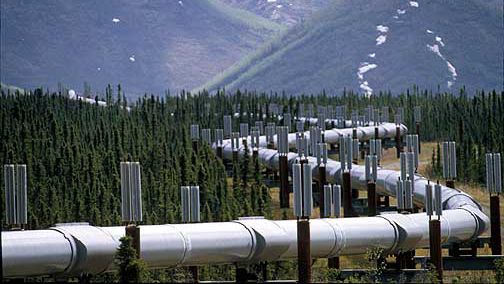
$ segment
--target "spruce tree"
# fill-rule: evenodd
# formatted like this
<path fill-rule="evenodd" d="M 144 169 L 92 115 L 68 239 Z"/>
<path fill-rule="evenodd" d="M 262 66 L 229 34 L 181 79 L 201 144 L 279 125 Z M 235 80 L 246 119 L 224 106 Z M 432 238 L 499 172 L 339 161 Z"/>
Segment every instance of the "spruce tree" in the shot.
<path fill-rule="evenodd" d="M 138 283 L 142 282 L 142 276 L 144 265 L 142 261 L 138 259 L 137 254 L 133 246 L 133 239 L 129 236 L 125 236 L 120 238 L 120 245 L 116 252 L 115 256 L 115 260 L 118 266 L 119 270 L 119 279 L 121 283 Z"/>

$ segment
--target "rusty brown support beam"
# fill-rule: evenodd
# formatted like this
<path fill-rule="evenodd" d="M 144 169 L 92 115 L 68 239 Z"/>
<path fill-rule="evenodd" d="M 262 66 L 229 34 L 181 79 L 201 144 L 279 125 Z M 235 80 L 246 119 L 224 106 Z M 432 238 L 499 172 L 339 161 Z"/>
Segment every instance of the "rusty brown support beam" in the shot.
<path fill-rule="evenodd" d="M 502 253 L 501 233 L 500 210 L 500 196 L 496 195 L 492 195 L 490 198 L 490 206 L 491 236 L 490 245 L 492 249 L 492 255 L 501 255 Z"/>
<path fill-rule="evenodd" d="M 386 207 L 390 207 L 390 197 L 388 196 L 384 196 L 384 206 Z"/>
<path fill-rule="evenodd" d="M 363 160 L 365 159 L 366 152 L 365 147 L 365 143 L 366 142 L 362 141 L 360 149 L 360 159 Z"/>
<path fill-rule="evenodd" d="M 233 151 L 232 154 L 232 162 L 235 163 L 235 162 L 237 163 L 239 159 L 238 151 Z"/>
<path fill-rule="evenodd" d="M 332 257 L 334 258 L 329 258 L 328 261 L 328 268 L 340 269 L 340 264 L 339 257 Z"/>
<path fill-rule="evenodd" d="M 376 183 L 372 182 L 368 182 L 367 184 L 368 204 L 368 216 L 376 216 L 377 214 L 377 202 L 376 187 Z"/>
<path fill-rule="evenodd" d="M 279 158 L 279 163 L 280 185 L 280 193 L 279 191 L 280 207 L 283 208 L 289 208 L 289 192 L 288 169 L 288 165 L 287 156 L 283 155 L 282 154 Z"/>
<path fill-rule="evenodd" d="M 351 193 L 352 199 L 358 199 L 359 197 L 359 190 L 352 188 Z"/>
<path fill-rule="evenodd" d="M 408 269 L 415 269 L 416 265 L 414 259 L 416 252 L 415 250 L 410 250 L 412 251 L 407 252 L 407 260 L 406 265 Z"/>
<path fill-rule="evenodd" d="M 134 224 L 129 224 L 131 225 L 126 226 L 125 232 L 126 236 L 128 236 L 132 238 L 132 243 L 134 250 L 135 248 L 137 258 L 140 258 L 141 247 L 140 246 L 140 227 L 139 227 Z"/>
<path fill-rule="evenodd" d="M 248 273 L 247 269 L 243 267 L 238 267 L 237 265 L 235 272 L 235 276 L 237 284 L 238 283 L 244 283 L 248 281 Z"/>
<path fill-rule="evenodd" d="M 326 173 L 326 169 L 325 166 L 319 166 L 319 182 L 318 180 L 319 188 L 319 203 L 320 217 L 322 218 L 326 218 L 331 216 L 325 216 L 324 212 L 325 210 L 325 202 L 324 187 L 327 183 Z"/>
<path fill-rule="evenodd" d="M 193 150 L 197 155 L 198 151 L 198 140 L 192 140 L 192 148 Z"/>
<path fill-rule="evenodd" d="M 310 224 L 308 219 L 302 219 L 297 221 L 297 230 L 298 268 L 298 283 L 311 283 L 311 264 L 312 260 L 311 258 L 310 235 Z"/>
<path fill-rule="evenodd" d="M 268 274 L 267 265 L 268 265 L 267 261 L 265 261 L 260 264 L 261 268 L 262 280 L 264 282 L 266 282 L 268 278 Z"/>
<path fill-rule="evenodd" d="M 199 283 L 199 271 L 197 266 L 189 266 L 188 269 L 192 276 L 193 280 L 192 284 L 193 283 Z"/>
<path fill-rule="evenodd" d="M 440 220 L 434 219 L 429 221 L 429 230 L 430 252 L 431 262 L 437 272 L 438 279 L 442 282 L 443 272 L 442 252 L 441 245 L 441 227 Z"/>
<path fill-rule="evenodd" d="M 352 194 L 351 181 L 351 177 L 350 172 L 344 172 L 343 175 L 343 180 L 342 197 L 343 205 L 344 217 L 354 217 L 354 214 L 352 204 Z"/>
<path fill-rule="evenodd" d="M 453 180 L 447 180 L 446 182 L 446 186 L 450 188 L 455 189 L 455 181 Z"/>

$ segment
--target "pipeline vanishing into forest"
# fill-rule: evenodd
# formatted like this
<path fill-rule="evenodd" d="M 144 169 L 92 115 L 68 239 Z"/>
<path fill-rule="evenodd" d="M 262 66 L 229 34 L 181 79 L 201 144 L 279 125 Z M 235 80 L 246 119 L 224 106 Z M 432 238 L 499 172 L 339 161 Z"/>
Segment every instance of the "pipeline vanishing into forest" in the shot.
<path fill-rule="evenodd" d="M 141 257 L 149 268 L 235 263 L 244 264 L 297 258 L 297 241 L 296 220 L 268 220 L 258 217 L 248 217 L 228 222 L 152 225 L 141 226 Z M 70 224 L 66 223 L 44 230 L 14 231 L 2 232 L 3 277 L 51 276 L 64 278 L 89 273 L 93 275 L 115 269 L 114 256 L 121 237 L 125 235 L 125 226 L 97 227 L 82 223 Z M 311 237 L 311 253 L 313 258 L 324 258 L 346 255 L 364 254 L 371 248 L 381 248 L 386 254 L 429 247 L 429 233 L 428 216 L 424 213 L 406 214 L 390 213 L 373 217 L 312 219 L 310 223 Z M 473 240 L 489 228 L 489 219 L 482 211 L 480 204 L 470 196 L 458 190 L 442 186 L 443 213 L 441 220 L 442 244 Z M 395 196 L 396 182 L 401 173 L 397 171 L 378 169 L 377 194 Z M 267 168 L 278 169 L 279 157 L 277 150 L 259 148 L 259 161 Z M 351 170 L 352 188 L 366 190 L 364 166 L 353 165 Z M 328 159 L 326 170 L 328 182 L 341 184 L 341 171 L 339 162 Z M 415 176 L 414 202 L 421 206 L 424 202 L 424 191 L 427 180 L 420 176 Z M 336 144 L 339 135 L 352 135 L 352 129 L 335 129 L 325 131 L 326 143 Z M 379 125 L 379 138 L 390 138 L 395 136 L 396 126 L 390 122 Z M 358 127 L 358 138 L 362 140 L 371 139 L 374 135 L 375 127 Z M 231 140 L 225 140 L 223 144 L 223 156 L 229 160 L 232 156 Z M 309 157 L 314 179 L 318 178 L 318 168 L 315 158 Z M 289 170 L 299 156 L 294 153 L 288 153 Z M 401 136 L 407 132 L 407 128 L 401 124 Z M 289 144 L 294 143 L 295 135 L 289 135 Z M 266 144 L 266 137 L 261 137 L 261 146 Z"/>

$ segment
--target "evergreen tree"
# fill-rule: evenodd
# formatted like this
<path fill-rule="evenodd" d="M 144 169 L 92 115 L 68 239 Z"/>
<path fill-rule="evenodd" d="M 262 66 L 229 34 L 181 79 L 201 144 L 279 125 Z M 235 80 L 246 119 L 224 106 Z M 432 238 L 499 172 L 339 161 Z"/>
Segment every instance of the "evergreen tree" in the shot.
<path fill-rule="evenodd" d="M 133 240 L 130 236 L 125 236 L 120 238 L 120 245 L 117 250 L 115 256 L 115 260 L 119 269 L 119 275 L 120 283 L 138 283 L 142 282 L 142 277 L 144 266 L 143 262 L 139 259 L 135 250 L 133 247 Z"/>

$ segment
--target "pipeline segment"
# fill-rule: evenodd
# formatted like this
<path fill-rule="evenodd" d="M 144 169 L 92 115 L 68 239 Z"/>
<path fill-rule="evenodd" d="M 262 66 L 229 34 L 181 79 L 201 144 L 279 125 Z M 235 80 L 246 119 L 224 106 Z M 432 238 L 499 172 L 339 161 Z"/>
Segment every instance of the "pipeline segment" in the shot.
<path fill-rule="evenodd" d="M 240 263 L 244 264 L 297 258 L 296 220 L 275 221 L 257 218 L 243 218 L 229 222 L 185 224 L 149 225 L 141 226 L 141 257 L 149 268 L 161 268 L 210 264 Z M 119 240 L 125 233 L 125 227 L 96 227 L 85 224 L 63 224 L 46 230 L 2 232 L 3 268 L 4 277 L 50 276 L 63 277 L 77 276 L 83 272 L 95 274 L 115 269 L 114 254 L 119 244 Z M 405 215 L 392 213 L 371 217 L 334 219 L 315 219 L 310 221 L 311 249 L 313 258 L 325 258 L 343 255 L 365 254 L 369 248 L 380 248 L 389 253 L 428 247 L 429 243 L 428 217 L 423 213 Z M 443 243 L 468 241 L 475 238 L 488 228 L 489 219 L 481 210 L 481 206 L 470 196 L 460 191 L 442 186 L 443 209 L 441 233 Z M 400 172 L 378 169 L 377 191 L 387 195 L 395 195 L 395 183 Z M 259 161 L 268 168 L 274 169 L 278 167 L 278 153 L 274 150 L 259 148 Z M 328 182 L 338 184 L 341 180 L 341 168 L 338 162 L 329 160 L 325 166 Z M 365 190 L 365 167 L 354 165 L 351 172 L 353 188 Z M 414 203 L 422 205 L 424 198 L 424 186 L 428 181 L 422 177 L 415 176 Z M 231 141 L 223 142 L 223 157 L 232 158 Z M 312 166 L 313 177 L 318 178 L 318 169 L 315 158 L 310 157 L 309 162 Z M 361 127 L 362 137 L 372 136 L 368 131 L 374 131 L 374 127 Z M 289 169 L 298 157 L 295 153 L 288 153 Z"/>

